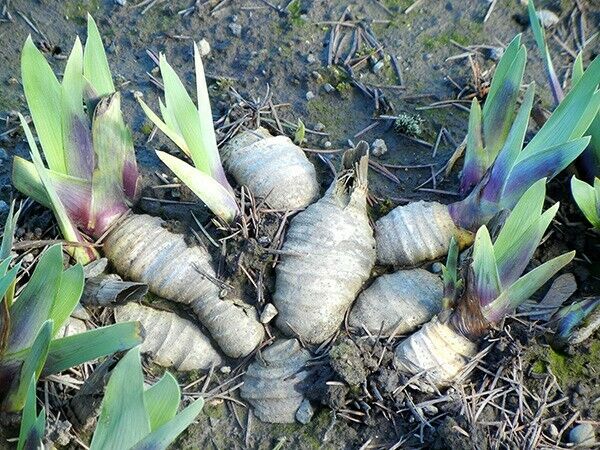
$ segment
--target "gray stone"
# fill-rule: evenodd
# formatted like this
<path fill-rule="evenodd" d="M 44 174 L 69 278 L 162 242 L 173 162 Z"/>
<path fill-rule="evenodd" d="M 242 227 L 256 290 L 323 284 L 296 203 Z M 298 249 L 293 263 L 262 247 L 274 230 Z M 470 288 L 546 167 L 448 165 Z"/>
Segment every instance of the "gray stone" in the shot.
<path fill-rule="evenodd" d="M 374 73 L 378 73 L 379 72 L 383 69 L 384 65 L 385 64 L 383 60 L 380 60 L 374 64 L 372 68 L 372 70 Z"/>
<path fill-rule="evenodd" d="M 326 83 L 323 87 L 324 87 L 324 89 L 327 93 L 331 93 L 331 92 L 335 91 L 335 89 L 330 83 Z"/>
<path fill-rule="evenodd" d="M 569 433 L 569 442 L 578 445 L 591 445 L 596 443 L 595 433 L 594 428 L 591 424 L 585 423 L 575 426 Z"/>
<path fill-rule="evenodd" d="M 210 53 L 211 49 L 210 43 L 205 39 L 201 39 L 198 43 L 198 49 L 201 56 L 204 57 L 208 55 Z"/>
<path fill-rule="evenodd" d="M 233 22 L 235 23 L 230 23 L 228 26 L 234 36 L 239 37 L 241 36 L 242 31 L 242 27 L 240 24 Z"/>
<path fill-rule="evenodd" d="M 384 140 L 379 138 L 379 139 L 374 140 L 371 147 L 372 151 L 372 154 L 377 157 L 379 157 L 383 155 L 388 152 L 387 146 Z"/>
<path fill-rule="evenodd" d="M 436 262 L 432 264 L 431 269 L 432 272 L 438 274 L 442 272 L 443 264 L 439 262 Z"/>
<path fill-rule="evenodd" d="M 268 303 L 264 308 L 260 316 L 260 322 L 264 324 L 269 323 L 278 313 L 277 309 L 276 308 L 272 303 Z"/>
<path fill-rule="evenodd" d="M 310 53 L 309 52 L 306 59 L 309 64 L 315 63 L 317 59 L 316 58 L 314 54 Z"/>
<path fill-rule="evenodd" d="M 551 27 L 552 26 L 558 23 L 560 19 L 559 18 L 555 13 L 549 10 L 545 9 L 537 11 L 537 15 L 540 21 L 545 28 Z"/>
<path fill-rule="evenodd" d="M 0 160 L 7 160 L 9 157 L 7 152 L 4 148 L 0 147 Z"/>
<path fill-rule="evenodd" d="M 296 420 L 304 425 L 308 424 L 312 418 L 314 414 L 314 410 L 309 400 L 308 399 L 304 399 L 296 412 Z"/>
<path fill-rule="evenodd" d="M 311 91 L 307 91 L 305 95 L 306 99 L 307 100 L 309 101 L 315 97 L 315 94 Z"/>

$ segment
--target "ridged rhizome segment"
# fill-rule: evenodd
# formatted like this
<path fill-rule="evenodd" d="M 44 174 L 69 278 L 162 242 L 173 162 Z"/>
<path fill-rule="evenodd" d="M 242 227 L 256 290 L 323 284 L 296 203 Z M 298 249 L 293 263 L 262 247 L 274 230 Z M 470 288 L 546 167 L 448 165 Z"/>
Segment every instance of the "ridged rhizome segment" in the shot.
<path fill-rule="evenodd" d="M 220 284 L 215 275 L 210 254 L 206 250 L 198 246 L 188 247 L 182 235 L 172 233 L 163 227 L 161 219 L 146 215 L 130 215 L 108 234 L 104 242 L 105 253 L 119 274 L 125 278 L 146 283 L 151 292 L 164 298 L 191 306 L 195 313 L 224 353 L 233 358 L 248 355 L 260 344 L 265 330 L 258 320 L 255 308 L 240 302 L 220 298 Z"/>
<path fill-rule="evenodd" d="M 360 329 L 364 326 L 371 334 L 376 335 L 380 332 L 386 336 L 392 333 L 404 334 L 412 331 L 439 313 L 442 307 L 443 289 L 443 284 L 440 277 L 422 269 L 413 269 L 383 275 L 378 278 L 365 290 L 360 294 L 349 315 L 349 325 Z"/>
<path fill-rule="evenodd" d="M 301 148 L 296 145 L 286 136 L 273 137 L 264 127 L 253 131 L 245 131 L 236 136 L 223 147 L 221 151 L 224 167 L 236 180 L 238 184 L 248 187 L 253 194 L 259 199 L 265 199 L 272 208 L 289 210 L 304 208 L 317 199 L 319 192 L 319 188 L 314 167 Z"/>
<path fill-rule="evenodd" d="M 243 398 L 250 402 L 254 409 L 254 414 L 262 421 L 272 423 L 291 423 L 295 421 L 296 412 L 304 398 L 305 381 L 310 373 L 306 365 L 310 358 L 310 353 L 301 347 L 296 339 L 284 339 L 276 342 L 256 356 L 255 360 L 248 366 L 240 393 Z"/>
<path fill-rule="evenodd" d="M 145 332 L 145 338 L 141 346 L 141 351 L 152 354 L 154 362 L 159 365 L 167 368 L 171 367 L 181 371 L 209 369 L 213 365 L 218 365 L 222 364 L 222 358 L 213 347 L 210 341 L 199 329 L 196 325 L 172 312 L 158 310 L 135 303 L 130 303 L 115 308 L 115 317 L 117 322 L 138 321 L 142 324 Z"/>
<path fill-rule="evenodd" d="M 394 364 L 398 370 L 410 376 L 420 374 L 433 385 L 441 386 L 451 383 L 471 358 L 477 354 L 477 344 L 468 339 L 453 328 L 447 320 L 440 319 L 436 316 L 419 330 L 400 342 L 395 351 Z"/>
<path fill-rule="evenodd" d="M 368 157 L 363 155 L 359 163 L 350 163 L 351 169 L 342 173 L 327 191 L 324 197 L 294 217 L 290 223 L 282 250 L 282 257 L 276 268 L 276 284 L 274 303 L 278 310 L 277 327 L 290 336 L 298 336 L 306 343 L 321 343 L 335 333 L 342 322 L 345 313 L 356 297 L 364 282 L 368 279 L 375 260 L 374 238 L 366 210 L 367 171 Z"/>
<path fill-rule="evenodd" d="M 447 206 L 436 202 L 426 202 L 421 201 L 397 207 L 376 222 L 375 227 L 375 235 L 377 246 L 377 261 L 382 264 L 397 266 L 412 266 L 441 257 L 447 254 L 451 238 L 454 236 L 461 248 L 473 242 L 473 234 L 458 227 L 452 219 Z"/>

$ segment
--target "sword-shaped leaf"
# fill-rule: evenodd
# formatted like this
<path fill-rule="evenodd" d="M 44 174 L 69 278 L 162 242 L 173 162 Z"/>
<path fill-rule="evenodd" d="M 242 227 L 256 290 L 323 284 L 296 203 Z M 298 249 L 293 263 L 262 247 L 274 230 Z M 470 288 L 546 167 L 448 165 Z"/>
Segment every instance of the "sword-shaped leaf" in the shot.
<path fill-rule="evenodd" d="M 84 284 L 84 273 L 83 268 L 79 263 L 64 271 L 61 276 L 59 288 L 49 318 L 54 322 L 53 336 L 55 336 L 58 330 L 62 327 L 76 307 L 82 295 Z"/>
<path fill-rule="evenodd" d="M 473 285 L 476 294 L 482 306 L 486 305 L 496 299 L 500 293 L 502 288 L 499 276 L 494 253 L 494 248 L 488 231 L 486 227 L 482 226 L 478 231 L 476 235 L 473 250 L 472 274 L 474 283 Z"/>
<path fill-rule="evenodd" d="M 204 405 L 204 400 L 199 398 L 174 417 L 174 418 L 157 429 L 148 435 L 141 441 L 134 445 L 131 450 L 166 450 L 173 441 L 187 428 L 191 425 L 201 411 Z"/>
<path fill-rule="evenodd" d="M 29 387 L 24 407 L 21 418 L 21 423 L 18 443 L 17 444 L 17 450 L 37 450 L 43 448 L 43 440 L 46 422 L 45 413 L 43 408 L 39 415 L 36 413 L 36 378 L 32 377 Z"/>
<path fill-rule="evenodd" d="M 179 386 L 176 379 L 167 371 L 162 378 L 156 383 L 144 391 L 144 400 L 150 423 L 151 430 L 154 431 L 172 419 L 176 414 L 179 406 L 181 394 Z"/>
<path fill-rule="evenodd" d="M 34 125 L 50 169 L 66 174 L 66 165 L 62 142 L 61 109 L 61 87 L 50 66 L 42 54 L 37 48 L 29 35 L 22 50 L 21 59 L 22 81 L 25 94 Z"/>
<path fill-rule="evenodd" d="M 239 211 L 235 198 L 225 187 L 213 178 L 178 158 L 164 152 L 158 151 L 156 153 L 161 160 L 187 186 L 210 208 L 213 213 L 227 222 L 231 222 L 237 215 Z"/>
<path fill-rule="evenodd" d="M 43 253 L 29 281 L 20 294 L 17 301 L 13 304 L 10 310 L 11 324 L 7 350 L 8 354 L 16 353 L 31 346 L 43 324 L 47 322 L 50 317 L 59 289 L 63 265 L 61 244 L 52 246 Z"/>
<path fill-rule="evenodd" d="M 139 347 L 126 353 L 122 360 L 116 365 L 112 372 L 106 388 L 96 429 L 89 450 L 120 449 L 129 449 L 151 432 L 150 423 L 144 404 L 143 375 L 140 360 Z"/>
<path fill-rule="evenodd" d="M 550 85 L 555 104 L 558 105 L 565 96 L 557 76 L 551 58 L 548 46 L 545 41 L 545 35 L 542 23 L 536 12 L 533 0 L 528 1 L 528 13 L 531 26 L 537 46 L 540 51 L 549 80 Z"/>
<path fill-rule="evenodd" d="M 475 97 L 471 103 L 464 163 L 462 171 L 460 175 L 460 191 L 464 194 L 468 193 L 481 179 L 489 166 L 488 161 L 488 154 L 484 148 L 482 132 L 482 118 L 480 105 Z"/>
<path fill-rule="evenodd" d="M 579 180 L 574 176 L 571 181 L 571 188 L 573 197 L 578 206 L 588 221 L 595 227 L 600 229 L 600 178 L 595 178 L 593 187 L 583 181 Z"/>
<path fill-rule="evenodd" d="M 75 43 L 67 61 L 62 81 L 61 89 L 62 107 L 61 115 L 62 119 L 63 145 L 66 168 L 69 175 L 81 178 L 90 181 L 94 165 L 94 157 L 91 138 L 89 118 L 85 112 L 83 102 L 83 94 L 85 82 L 83 75 L 83 50 L 80 40 L 76 38 Z"/>
<path fill-rule="evenodd" d="M 53 325 L 51 320 L 44 322 L 41 328 L 37 330 L 36 336 L 24 359 L 20 372 L 12 384 L 13 388 L 5 399 L 3 408 L 8 411 L 20 411 L 24 406 L 31 380 L 33 379 L 37 380 L 39 377 L 47 357 L 50 343 L 52 338 L 52 331 Z"/>
<path fill-rule="evenodd" d="M 127 350 L 141 343 L 143 339 L 143 333 L 139 322 L 123 322 L 63 338 L 53 340 L 50 347 L 46 364 L 43 371 L 44 375 L 53 374 L 92 360 L 121 351 Z"/>
<path fill-rule="evenodd" d="M 115 90 L 110 70 L 101 37 L 96 24 L 92 16 L 88 14 L 87 21 L 87 38 L 84 53 L 84 76 L 91 84 L 98 96 L 104 96 L 113 93 Z"/>

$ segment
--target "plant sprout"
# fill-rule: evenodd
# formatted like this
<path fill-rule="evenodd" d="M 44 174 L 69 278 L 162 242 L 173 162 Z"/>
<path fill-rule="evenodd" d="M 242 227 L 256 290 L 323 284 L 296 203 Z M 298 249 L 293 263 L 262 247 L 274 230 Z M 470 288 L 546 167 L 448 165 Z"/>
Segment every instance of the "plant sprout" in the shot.
<path fill-rule="evenodd" d="M 575 201 L 586 218 L 595 228 L 600 229 L 600 179 L 595 177 L 593 186 L 585 182 L 573 177 L 571 181 L 571 190 Z"/>
<path fill-rule="evenodd" d="M 600 107 L 600 94 L 597 90 L 600 79 L 600 58 L 596 58 L 534 137 L 524 146 L 524 142 L 534 98 L 534 84 L 528 87 L 506 137 L 498 138 L 502 143 L 497 155 L 487 159 L 488 147 L 481 143 L 485 132 L 485 120 L 481 120 L 476 103 L 472 109 L 468 140 L 471 151 L 466 157 L 467 169 L 462 178 L 462 186 L 469 186 L 477 182 L 465 199 L 446 206 L 436 202 L 420 202 L 398 207 L 376 222 L 376 237 L 379 262 L 396 266 L 413 265 L 442 256 L 447 252 L 450 238 L 455 237 L 461 248 L 472 243 L 473 232 L 503 209 L 512 209 L 524 192 L 539 178 L 550 179 L 563 170 L 581 154 L 590 141 L 589 137 L 583 137 Z M 487 101 L 503 103 L 501 95 L 497 94 Z M 507 50 L 502 61 L 514 54 L 514 50 Z M 485 119 L 486 111 L 484 106 L 481 116 Z M 478 180 L 484 168 L 484 176 Z"/>
<path fill-rule="evenodd" d="M 162 119 L 155 114 L 138 95 L 137 99 L 148 118 L 180 148 L 184 155 L 191 159 L 194 166 L 165 152 L 157 151 L 157 155 L 216 215 L 227 222 L 233 221 L 239 212 L 233 191 L 225 175 L 217 145 L 211 109 L 202 61 L 197 45 L 194 42 L 194 55 L 196 79 L 197 108 L 188 94 L 183 84 L 172 67 L 168 63 L 164 55 L 160 54 L 159 65 L 164 85 L 165 102 L 159 101 Z"/>
<path fill-rule="evenodd" d="M 41 376 L 60 372 L 69 368 L 91 360 L 133 347 L 141 342 L 141 328 L 137 322 L 127 322 L 97 329 L 63 338 L 54 338 L 75 308 L 82 294 L 84 282 L 83 267 L 78 264 L 64 271 L 61 245 L 54 245 L 43 252 L 27 284 L 15 295 L 15 284 L 21 268 L 19 262 L 9 269 L 12 258 L 4 253 L 0 266 L 0 409 L 11 412 L 21 410 L 25 403 L 31 383 Z M 2 249 L 10 249 L 15 220 L 11 213 L 2 239 Z"/>
<path fill-rule="evenodd" d="M 545 41 L 545 34 L 543 26 L 536 12 L 533 0 L 528 2 L 528 12 L 530 21 L 537 46 L 541 53 L 546 70 L 552 94 L 556 105 L 560 103 L 564 97 L 564 93 L 559 81 L 553 65 L 548 46 Z M 579 159 L 578 167 L 582 172 L 586 179 L 590 180 L 595 176 L 600 175 L 600 114 L 596 113 L 593 120 L 585 134 L 590 136 L 591 140 L 589 146 Z M 574 62 L 571 80 L 573 87 L 579 82 L 584 72 L 582 51 L 577 56 Z"/>
<path fill-rule="evenodd" d="M 24 46 L 21 59 L 23 86 L 31 115 L 48 167 L 44 166 L 40 152 L 26 120 L 21 116 L 21 121 L 29 144 L 33 163 L 15 156 L 13 171 L 13 183 L 19 191 L 53 210 L 64 238 L 79 245 L 70 246 L 69 250 L 79 262 L 87 263 L 98 255 L 86 242 L 85 234 L 95 238 L 102 236 L 118 217 L 126 213 L 136 196 L 138 173 L 131 133 L 124 123 L 120 108 L 120 94 L 115 91 L 102 42 L 94 20 L 88 15 L 88 38 L 84 49 L 77 38 L 67 61 L 62 80 L 60 84 L 47 61 L 29 36 Z"/>
<path fill-rule="evenodd" d="M 134 450 L 165 450 L 195 419 L 201 411 L 204 403 L 202 397 L 195 401 L 178 413 L 181 394 L 177 381 L 168 371 L 155 385 L 145 388 L 140 357 L 139 346 L 127 352 L 113 370 L 107 385 L 97 426 L 89 450 L 117 449 Z"/>
<path fill-rule="evenodd" d="M 79 262 L 86 263 L 96 256 L 96 250 L 85 243 L 85 233 L 95 239 L 102 239 L 104 253 L 118 274 L 127 279 L 147 284 L 150 291 L 161 297 L 188 305 L 227 355 L 233 357 L 246 356 L 258 346 L 265 332 L 253 307 L 244 305 L 242 301 L 222 298 L 211 256 L 205 248 L 188 245 L 182 235 L 168 231 L 160 218 L 130 212 L 131 202 L 136 198 L 138 174 L 131 134 L 124 122 L 120 109 L 120 95 L 115 92 L 100 36 L 92 18 L 88 16 L 88 37 L 84 50 L 77 39 L 68 59 L 61 86 L 48 64 L 29 38 L 24 47 L 22 57 L 23 84 L 33 120 L 48 167 L 44 167 L 40 152 L 26 121 L 22 121 L 34 163 L 15 158 L 13 184 L 23 193 L 53 210 L 64 238 L 72 242 L 70 250 Z M 179 123 L 166 119 L 169 124 L 177 123 L 188 143 L 190 154 L 201 155 L 196 146 L 216 149 L 212 125 L 194 140 L 200 123 L 208 123 L 210 112 L 199 122 L 196 110 L 176 76 L 163 59 L 162 69 L 167 88 L 166 113 L 183 120 Z M 226 210 L 217 211 L 232 220 L 235 202 L 232 194 L 226 193 L 230 201 Z M 164 158 L 186 171 L 192 166 L 164 153 Z M 202 75 L 200 79 L 201 104 L 207 104 L 207 94 Z M 214 182 L 205 184 L 208 191 L 222 193 L 227 189 L 221 186 L 217 189 Z M 159 323 L 148 333 L 162 333 L 166 325 Z M 212 167 L 215 159 L 205 158 L 196 163 Z M 214 170 L 223 174 L 219 164 Z M 191 106 L 194 118 L 189 114 Z"/>
<path fill-rule="evenodd" d="M 201 411 L 204 403 L 202 397 L 178 413 L 181 394 L 177 381 L 168 371 L 155 385 L 145 388 L 139 349 L 136 347 L 125 354 L 112 371 L 107 385 L 97 424 L 89 450 L 117 449 L 130 450 L 165 450 L 195 419 Z M 40 448 L 46 425 L 44 409 L 37 416 L 35 380 L 33 378 L 28 389 L 26 402 L 23 412 L 17 450 Z"/>
<path fill-rule="evenodd" d="M 418 331 L 400 343 L 396 350 L 396 365 L 400 370 L 413 374 L 424 373 L 435 385 L 451 382 L 464 366 L 469 358 L 476 354 L 478 340 L 493 326 L 499 323 L 575 257 L 573 251 L 547 261 L 526 274 L 522 275 L 558 209 L 558 204 L 543 212 L 546 179 L 541 179 L 532 185 L 521 198 L 509 216 L 493 243 L 486 226 L 480 227 L 475 237 L 472 260 L 465 275 L 464 290 L 459 296 L 454 310 L 439 315 Z M 454 267 L 452 262 L 447 267 Z"/>

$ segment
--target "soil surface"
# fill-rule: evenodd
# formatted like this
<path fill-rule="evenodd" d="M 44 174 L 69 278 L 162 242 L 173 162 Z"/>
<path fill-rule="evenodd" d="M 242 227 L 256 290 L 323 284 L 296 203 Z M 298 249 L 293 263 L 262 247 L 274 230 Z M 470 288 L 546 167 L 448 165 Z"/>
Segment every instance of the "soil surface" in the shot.
<path fill-rule="evenodd" d="M 332 180 L 331 163 L 337 168 L 340 154 L 330 151 L 349 147 L 349 141 L 384 139 L 388 152 L 373 158 L 380 168 L 369 173 L 372 219 L 403 202 L 425 199 L 449 203 L 456 199 L 458 164 L 447 177 L 442 169 L 466 134 L 469 101 L 474 94 L 483 99 L 500 50 L 519 32 L 529 52 L 525 83 L 537 82 L 537 109 L 552 109 L 547 83 L 522 2 L 515 0 L 421 0 L 405 14 L 413 0 L 367 0 L 352 2 L 337 0 L 158 0 L 137 2 L 120 0 L 4 0 L 0 2 L 0 140 L 0 217 L 3 222 L 11 198 L 20 198 L 10 181 L 12 155 L 27 156 L 27 148 L 14 112 L 28 113 L 20 80 L 19 53 L 28 33 L 43 50 L 57 73 L 61 73 L 76 34 L 85 37 L 86 14 L 93 14 L 103 36 L 116 85 L 123 95 L 124 114 L 133 131 L 145 188 L 138 209 L 170 220 L 183 231 L 192 223 L 190 210 L 206 224 L 208 216 L 204 207 L 185 189 L 168 192 L 151 188 L 172 177 L 153 152 L 173 145 L 152 127 L 134 100 L 134 92 L 142 91 L 148 104 L 157 105 L 160 91 L 151 79 L 160 77 L 151 56 L 163 52 L 189 86 L 193 85 L 192 41 L 208 40 L 212 51 L 203 61 L 209 78 L 215 121 L 243 98 L 260 104 L 269 94 L 278 115 L 268 123 L 275 132 L 278 119 L 287 135 L 294 136 L 299 119 L 307 126 L 305 146 L 324 190 Z M 257 449 L 452 448 L 523 448 L 568 446 L 568 431 L 579 422 L 600 424 L 600 347 L 593 339 L 574 349 L 553 350 L 547 343 L 543 328 L 517 317 L 481 347 L 488 349 L 468 382 L 436 397 L 408 389 L 400 395 L 392 394 L 405 384 L 388 365 L 392 343 L 367 341 L 364 337 L 340 335 L 332 351 L 332 362 L 322 376 L 335 383 L 319 393 L 317 411 L 309 425 L 267 425 L 248 415 L 247 409 L 225 398 L 210 399 L 198 422 L 184 433 L 173 448 Z M 536 255 L 534 265 L 570 249 L 578 250 L 578 258 L 567 270 L 574 273 L 579 286 L 574 298 L 600 294 L 600 238 L 588 228 L 566 189 L 569 177 L 565 174 L 552 181 L 548 196 L 563 203 L 550 235 Z M 561 19 L 549 44 L 560 80 L 568 78 L 579 36 L 571 33 L 576 1 L 537 1 L 536 7 L 553 11 Z M 351 77 L 340 68 L 352 44 L 352 27 L 335 25 L 350 3 L 353 22 L 363 24 L 382 47 L 380 52 L 358 49 L 366 58 Z M 57 232 L 51 215 L 38 205 L 30 205 L 20 229 L 20 239 L 54 238 Z M 249 268 L 259 272 L 264 255 L 258 250 L 259 232 L 247 242 L 235 242 L 226 264 L 243 259 Z M 578 0 L 586 10 L 584 29 L 588 38 L 599 30 L 600 2 Z M 253 303 L 257 295 L 244 275 L 225 271 Z M 0 426 L 0 449 L 16 431 L 6 420 Z M 266 217 L 263 234 L 270 238 L 277 232 L 278 222 Z M 586 63 L 598 53 L 598 41 L 592 41 L 583 54 Z M 393 120 L 377 120 L 381 115 L 404 116 L 404 123 L 396 127 Z M 272 277 L 268 270 L 265 297 L 269 300 Z M 332 32 L 340 49 L 330 51 Z M 194 378 L 180 374 L 183 385 Z M 82 448 L 74 440 L 65 448 Z M 538 126 L 532 120 L 530 134 Z"/>

